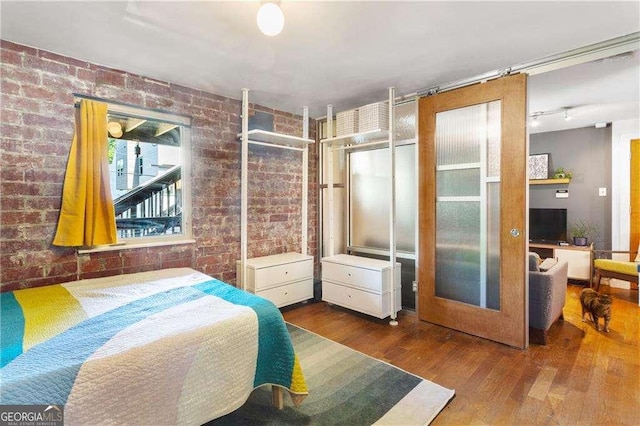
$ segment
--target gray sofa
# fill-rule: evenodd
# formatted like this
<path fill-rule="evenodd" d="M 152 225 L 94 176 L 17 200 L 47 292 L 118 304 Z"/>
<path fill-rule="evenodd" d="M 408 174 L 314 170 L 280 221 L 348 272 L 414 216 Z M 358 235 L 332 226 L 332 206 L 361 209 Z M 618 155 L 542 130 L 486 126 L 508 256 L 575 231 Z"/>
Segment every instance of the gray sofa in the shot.
<path fill-rule="evenodd" d="M 567 277 L 568 265 L 566 261 L 560 261 L 545 271 L 539 270 L 539 256 L 535 253 L 529 253 L 529 342 L 546 345 L 547 341 L 547 333 L 552 324 L 559 319 L 563 319 L 563 314 L 562 310 L 565 304 L 567 287 Z"/>

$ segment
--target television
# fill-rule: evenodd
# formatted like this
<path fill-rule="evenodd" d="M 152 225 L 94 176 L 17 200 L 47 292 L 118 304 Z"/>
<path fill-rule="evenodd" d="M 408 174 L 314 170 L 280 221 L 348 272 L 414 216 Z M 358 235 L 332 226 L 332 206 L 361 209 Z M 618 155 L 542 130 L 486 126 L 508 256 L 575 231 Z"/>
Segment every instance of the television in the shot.
<path fill-rule="evenodd" d="M 539 243 L 558 244 L 559 242 L 567 240 L 567 209 L 549 208 L 529 208 L 529 236 L 530 242 Z"/>

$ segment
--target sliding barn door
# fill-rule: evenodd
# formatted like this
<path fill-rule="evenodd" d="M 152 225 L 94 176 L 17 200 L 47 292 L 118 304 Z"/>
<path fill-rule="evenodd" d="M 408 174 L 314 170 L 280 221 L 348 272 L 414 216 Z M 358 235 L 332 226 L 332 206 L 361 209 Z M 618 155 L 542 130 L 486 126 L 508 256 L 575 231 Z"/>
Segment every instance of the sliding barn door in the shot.
<path fill-rule="evenodd" d="M 525 254 L 527 245 L 526 234 L 527 157 L 526 140 L 526 75 L 515 75 L 423 98 L 419 102 L 419 278 L 418 313 L 420 319 L 520 348 L 527 347 L 528 339 Z"/>

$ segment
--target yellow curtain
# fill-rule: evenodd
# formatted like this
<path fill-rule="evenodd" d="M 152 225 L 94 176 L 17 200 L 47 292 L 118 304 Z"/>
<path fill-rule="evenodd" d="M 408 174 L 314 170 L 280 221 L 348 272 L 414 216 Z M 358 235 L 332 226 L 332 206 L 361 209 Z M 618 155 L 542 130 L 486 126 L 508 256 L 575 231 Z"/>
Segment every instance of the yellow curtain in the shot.
<path fill-rule="evenodd" d="M 61 210 L 56 233 L 53 244 L 59 246 L 81 246 L 86 247 L 117 243 L 114 205 L 110 189 L 108 158 L 107 127 L 107 104 L 82 99 L 76 118 L 76 129 L 73 139 L 65 176 Z"/>

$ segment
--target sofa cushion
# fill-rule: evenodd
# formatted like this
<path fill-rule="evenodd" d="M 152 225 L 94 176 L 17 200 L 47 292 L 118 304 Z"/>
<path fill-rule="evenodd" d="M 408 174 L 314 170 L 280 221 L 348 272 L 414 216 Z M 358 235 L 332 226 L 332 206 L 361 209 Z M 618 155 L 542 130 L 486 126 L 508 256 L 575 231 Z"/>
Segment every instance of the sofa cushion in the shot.
<path fill-rule="evenodd" d="M 539 269 L 541 272 L 545 272 L 549 270 L 558 263 L 558 260 L 554 258 L 547 258 L 539 265 Z"/>
<path fill-rule="evenodd" d="M 529 271 L 533 271 L 538 272 L 540 271 L 539 267 L 540 261 L 540 257 L 537 253 L 533 252 L 529 252 Z"/>
<path fill-rule="evenodd" d="M 637 264 L 633 262 L 618 261 L 614 260 L 606 259 L 596 259 L 594 263 L 595 268 L 602 269 L 628 275 L 634 275 L 636 272 Z"/>

